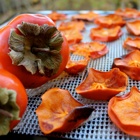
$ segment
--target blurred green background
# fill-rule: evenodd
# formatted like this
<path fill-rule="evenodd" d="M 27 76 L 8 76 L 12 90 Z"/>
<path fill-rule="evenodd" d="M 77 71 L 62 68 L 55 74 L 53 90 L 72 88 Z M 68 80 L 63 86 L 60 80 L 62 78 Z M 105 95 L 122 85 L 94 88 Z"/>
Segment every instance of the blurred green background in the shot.
<path fill-rule="evenodd" d="M 118 8 L 122 8 L 129 7 L 133 8 L 140 9 L 140 0 L 0 0 L 0 23 L 1 23 L 7 19 L 7 18 L 16 13 L 27 12 L 31 12 L 43 10 L 115 10 Z"/>

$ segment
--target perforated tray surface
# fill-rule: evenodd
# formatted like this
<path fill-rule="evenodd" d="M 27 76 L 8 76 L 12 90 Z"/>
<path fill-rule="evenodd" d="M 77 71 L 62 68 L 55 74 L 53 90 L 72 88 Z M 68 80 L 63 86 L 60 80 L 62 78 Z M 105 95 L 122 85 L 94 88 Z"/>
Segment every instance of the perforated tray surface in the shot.
<path fill-rule="evenodd" d="M 58 78 L 48 82 L 40 87 L 35 89 L 27 89 L 29 100 L 27 109 L 19 124 L 15 127 L 13 131 L 14 133 L 23 134 L 42 136 L 44 136 L 39 127 L 37 117 L 35 113 L 35 109 L 38 107 L 41 102 L 41 95 L 46 91 L 51 88 L 56 87 L 69 90 L 73 97 L 82 103 L 86 105 L 89 105 L 96 109 L 94 113 L 92 115 L 90 119 L 78 128 L 70 132 L 66 133 L 53 133 L 48 135 L 48 136 L 58 138 L 65 138 L 83 140 L 91 140 L 89 139 L 97 140 L 95 139 L 101 140 L 99 139 L 106 140 L 130 140 L 128 139 L 135 140 L 140 138 L 133 137 L 126 134 L 119 130 L 111 121 L 107 113 L 108 102 L 106 101 L 95 101 L 83 98 L 78 94 L 75 91 L 75 89 L 87 75 L 88 68 L 94 68 L 98 70 L 105 71 L 109 71 L 111 68 L 113 61 L 114 58 L 122 56 L 122 55 L 127 53 L 127 51 L 122 48 L 122 45 L 127 36 L 131 36 L 127 33 L 127 31 L 125 27 L 122 28 L 123 34 L 118 40 L 111 42 L 107 42 L 109 43 L 101 42 L 106 44 L 109 49 L 109 53 L 102 57 L 95 60 L 91 59 L 88 65 L 86 70 L 82 72 L 75 76 L 69 75 L 65 73 L 62 73 Z M 86 23 L 86 30 L 82 33 L 84 37 L 82 41 L 83 42 L 87 42 L 92 41 L 89 36 L 90 30 L 91 28 L 97 26 L 92 23 Z M 121 93 L 124 94 L 128 92 L 129 92 L 131 87 L 135 85 L 138 89 L 139 87 L 139 81 L 136 81 L 129 79 L 128 86 L 125 92 Z M 78 10 L 77 13 L 75 12 L 69 12 L 72 13 L 68 15 L 69 19 L 73 14 L 78 14 Z M 77 60 L 80 58 L 76 57 L 75 57 L 71 59 L 73 59 Z M 61 22 L 59 22 L 55 25 L 57 25 Z"/>

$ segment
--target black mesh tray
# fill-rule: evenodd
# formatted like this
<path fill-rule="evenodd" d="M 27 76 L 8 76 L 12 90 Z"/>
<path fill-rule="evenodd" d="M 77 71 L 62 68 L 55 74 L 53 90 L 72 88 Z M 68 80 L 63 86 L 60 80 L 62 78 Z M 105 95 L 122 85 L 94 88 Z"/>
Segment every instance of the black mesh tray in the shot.
<path fill-rule="evenodd" d="M 84 104 L 93 106 L 96 110 L 91 117 L 90 120 L 85 123 L 78 128 L 70 132 L 66 133 L 53 133 L 48 135 L 49 137 L 62 138 L 76 139 L 81 140 L 100 139 L 105 140 L 130 140 L 128 139 L 134 140 L 138 139 L 138 138 L 130 136 L 124 133 L 117 128 L 111 121 L 108 116 L 107 111 L 108 102 L 106 101 L 95 101 L 87 99 L 84 98 L 77 94 L 76 95 L 75 89 L 81 82 L 85 77 L 87 73 L 88 68 L 92 67 L 98 70 L 105 71 L 109 71 L 111 68 L 113 61 L 113 59 L 127 53 L 122 47 L 122 45 L 127 36 L 130 36 L 127 32 L 125 27 L 122 28 L 123 34 L 118 40 L 111 42 L 105 43 L 109 49 L 109 53 L 102 57 L 95 60 L 90 60 L 90 61 L 86 70 L 79 74 L 75 76 L 71 76 L 64 72 L 58 78 L 48 82 L 40 87 L 35 89 L 27 89 L 29 100 L 27 109 L 20 123 L 14 128 L 13 133 L 40 136 L 44 136 L 39 127 L 37 117 L 35 113 L 35 111 L 38 106 L 41 102 L 41 100 L 40 96 L 47 90 L 54 87 L 58 87 L 60 88 L 69 90 L 74 98 Z M 87 42 L 92 41 L 89 36 L 89 32 L 91 28 L 97 26 L 92 23 L 90 22 L 91 23 L 86 23 L 86 29 L 83 33 L 84 38 L 83 38 L 82 42 Z M 135 85 L 138 89 L 139 87 L 139 81 L 129 80 L 127 90 L 121 94 L 124 94 L 128 92 L 129 92 L 131 87 Z M 71 16 L 78 13 L 78 11 L 62 11 L 58 11 L 68 14 L 69 19 L 71 19 Z M 103 15 L 105 14 L 112 13 L 112 12 L 95 11 Z M 46 14 L 49 12 L 45 11 L 41 11 L 37 13 Z M 75 57 L 71 59 L 73 59 L 77 60 L 80 58 L 76 57 Z M 55 25 L 57 25 L 61 22 L 57 22 L 57 24 Z M 86 12 L 84 11 L 79 11 L 80 12 Z"/>

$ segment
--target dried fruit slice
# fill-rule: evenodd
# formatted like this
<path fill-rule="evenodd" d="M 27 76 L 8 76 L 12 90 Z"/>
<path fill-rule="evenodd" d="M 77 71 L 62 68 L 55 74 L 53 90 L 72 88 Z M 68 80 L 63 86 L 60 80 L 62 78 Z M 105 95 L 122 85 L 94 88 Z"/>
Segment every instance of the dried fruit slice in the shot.
<path fill-rule="evenodd" d="M 43 94 L 41 98 L 42 98 L 42 102 L 41 103 L 36 110 L 36 113 L 38 117 L 39 125 L 41 130 L 44 134 L 48 134 L 52 132 L 67 132 L 72 130 L 78 127 L 83 123 L 88 120 L 89 116 L 90 116 L 94 109 L 90 107 L 86 106 L 74 99 L 71 95 L 69 91 L 63 89 L 57 88 L 54 88 L 50 89 Z"/>
<path fill-rule="evenodd" d="M 86 98 L 88 98 L 94 100 L 109 100 L 109 99 L 122 91 L 124 91 L 126 89 L 128 81 L 128 78 L 126 74 L 122 72 L 117 68 L 111 69 L 110 71 L 106 72 L 101 71 L 90 68 L 89 71 L 88 75 L 82 83 L 76 88 L 76 92 Z"/>
<path fill-rule="evenodd" d="M 107 48 L 106 44 L 104 44 L 97 42 L 88 42 L 86 43 L 81 43 L 73 45 L 70 47 L 70 51 L 75 53 L 76 54 L 85 54 L 85 53 L 91 57 L 92 59 L 96 59 L 101 57 L 108 53 L 109 49 Z"/>
<path fill-rule="evenodd" d="M 71 29 L 69 30 L 61 31 L 65 36 L 67 40 L 69 45 L 70 45 L 81 42 L 81 41 L 83 38 L 83 36 L 81 32 L 75 29 Z"/>
<path fill-rule="evenodd" d="M 83 55 L 86 56 L 84 55 L 90 56 L 89 45 L 89 43 L 85 43 L 81 42 L 83 43 L 77 43 L 73 45 L 70 46 L 70 52 L 78 55 Z"/>
<path fill-rule="evenodd" d="M 93 59 L 99 58 L 105 55 L 109 52 L 109 50 L 106 45 L 107 44 L 103 44 L 98 42 L 91 42 L 89 43 L 90 49 L 89 47 L 90 53 L 90 57 Z"/>
<path fill-rule="evenodd" d="M 58 28 L 60 31 L 74 29 L 78 29 L 76 30 L 83 31 L 85 28 L 85 23 L 82 21 L 69 21 L 67 22 L 61 22 Z"/>
<path fill-rule="evenodd" d="M 53 11 L 49 14 L 46 15 L 49 17 L 55 22 L 59 20 L 65 20 L 67 17 L 67 15 L 63 13 L 55 12 L 57 11 Z"/>
<path fill-rule="evenodd" d="M 140 20 L 136 20 L 134 21 L 130 21 L 126 23 L 126 28 L 128 32 L 129 33 L 133 35 L 137 35 L 136 36 L 140 35 Z"/>
<path fill-rule="evenodd" d="M 87 56 L 82 55 L 84 56 L 80 55 L 82 54 L 75 54 L 77 55 L 73 54 L 74 55 L 78 58 L 82 58 L 79 60 L 75 60 L 69 59 L 69 60 L 65 68 L 65 71 L 70 74 L 78 74 L 78 73 L 83 71 L 87 66 L 90 59 L 87 54 Z"/>
<path fill-rule="evenodd" d="M 133 38 L 127 37 L 123 44 L 123 48 L 124 48 L 131 51 L 134 50 L 138 49 L 139 51 L 140 49 L 140 38 L 136 37 L 137 38 Z"/>
<path fill-rule="evenodd" d="M 112 97 L 114 98 L 110 99 L 108 106 L 108 114 L 113 123 L 120 129 L 124 132 L 130 135 L 136 136 L 140 137 L 140 109 L 139 111 L 140 105 L 140 92 L 136 87 L 132 87 L 130 92 L 128 93 L 124 96 L 116 97 Z"/>
<path fill-rule="evenodd" d="M 100 15 L 92 11 L 90 11 L 86 13 L 82 13 L 72 16 L 73 21 L 74 20 L 79 20 L 88 21 L 92 21 L 97 17 Z"/>
<path fill-rule="evenodd" d="M 90 36 L 92 40 L 100 41 L 107 42 L 116 40 L 124 33 L 121 31 L 121 27 L 119 26 L 115 26 L 117 27 L 107 28 L 98 27 L 94 28 L 91 28 L 90 32 Z"/>
<path fill-rule="evenodd" d="M 108 28 L 116 26 L 121 26 L 121 27 L 125 25 L 125 22 L 121 16 L 113 14 L 111 14 L 107 15 L 98 17 L 94 20 L 94 23 L 97 24 L 102 27 Z"/>
<path fill-rule="evenodd" d="M 126 73 L 131 79 L 136 80 L 140 80 L 140 52 L 139 50 L 135 50 L 127 54 L 122 56 L 123 57 L 117 58 L 115 58 L 113 62 L 113 67 L 112 65 L 113 69 L 115 67 L 119 68 L 122 72 Z"/>
<path fill-rule="evenodd" d="M 140 13 L 137 9 L 131 8 L 126 8 L 122 9 L 120 8 L 116 10 L 115 13 L 117 15 L 121 16 L 126 19 L 133 18 L 135 18 L 140 17 Z"/>

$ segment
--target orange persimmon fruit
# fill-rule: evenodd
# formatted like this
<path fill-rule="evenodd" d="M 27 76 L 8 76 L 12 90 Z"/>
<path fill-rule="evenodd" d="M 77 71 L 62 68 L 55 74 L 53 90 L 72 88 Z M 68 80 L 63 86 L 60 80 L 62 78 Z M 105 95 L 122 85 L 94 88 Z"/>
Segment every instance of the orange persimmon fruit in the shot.
<path fill-rule="evenodd" d="M 86 121 L 88 120 L 94 109 L 92 107 L 86 106 L 74 99 L 68 90 L 66 90 L 58 88 L 52 88 L 45 92 L 41 97 L 42 101 L 41 103 L 36 110 L 36 113 L 38 117 L 39 125 L 41 130 L 44 134 L 48 134 L 54 132 L 66 132 L 71 131 L 74 129 L 75 129 L 81 125 Z"/>
<path fill-rule="evenodd" d="M 112 67 L 114 68 L 118 68 L 123 72 L 128 75 L 131 79 L 136 80 L 140 80 L 140 52 L 139 50 L 135 50 L 130 52 L 129 53 L 124 55 L 119 58 L 116 58 L 114 59 Z"/>
<path fill-rule="evenodd" d="M 108 100 L 112 97 L 125 90 L 127 86 L 128 82 L 128 78 L 126 74 L 122 72 L 117 68 L 112 69 L 109 71 L 105 72 L 93 69 L 94 68 L 90 68 L 88 74 L 88 76 L 83 80 L 81 84 L 76 87 L 76 93 L 77 93 L 86 98 L 94 100 Z"/>
<path fill-rule="evenodd" d="M 122 96 L 116 96 L 111 98 L 108 105 L 108 114 L 113 123 L 122 131 L 129 135 L 136 136 L 140 137 L 140 92 L 136 87 L 132 87 L 130 91 L 126 94 Z"/>
<path fill-rule="evenodd" d="M 42 14 L 30 14 L 24 13 L 26 14 L 20 14 L 15 17 L 8 22 L 5 26 L 0 29 L 0 68 L 2 68 L 17 76 L 16 77 L 23 83 L 24 87 L 30 89 L 39 87 L 44 84 L 50 80 L 55 78 L 59 76 L 63 71 L 67 63 L 69 54 L 69 47 L 66 39 L 56 27 L 56 26 L 52 20 L 47 16 Z"/>

